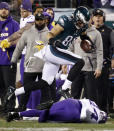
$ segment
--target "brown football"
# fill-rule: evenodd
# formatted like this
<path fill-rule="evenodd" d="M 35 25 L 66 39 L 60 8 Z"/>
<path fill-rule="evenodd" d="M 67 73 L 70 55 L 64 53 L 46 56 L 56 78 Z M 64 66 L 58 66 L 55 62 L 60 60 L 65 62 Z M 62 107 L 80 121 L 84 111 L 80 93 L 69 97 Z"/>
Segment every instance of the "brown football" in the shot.
<path fill-rule="evenodd" d="M 82 40 L 80 44 L 80 46 L 83 50 L 84 51 L 87 53 L 91 51 L 92 47 L 91 46 L 91 42 L 88 40 Z"/>

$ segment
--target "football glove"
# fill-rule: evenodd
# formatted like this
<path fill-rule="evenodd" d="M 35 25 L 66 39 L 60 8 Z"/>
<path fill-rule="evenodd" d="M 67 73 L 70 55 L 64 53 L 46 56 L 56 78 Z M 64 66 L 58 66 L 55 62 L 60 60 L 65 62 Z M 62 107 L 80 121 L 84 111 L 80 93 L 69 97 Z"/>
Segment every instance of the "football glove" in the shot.
<path fill-rule="evenodd" d="M 5 39 L 1 41 L 0 47 L 1 47 L 4 52 L 6 47 L 7 48 L 8 48 L 12 45 L 7 41 L 9 40 Z"/>

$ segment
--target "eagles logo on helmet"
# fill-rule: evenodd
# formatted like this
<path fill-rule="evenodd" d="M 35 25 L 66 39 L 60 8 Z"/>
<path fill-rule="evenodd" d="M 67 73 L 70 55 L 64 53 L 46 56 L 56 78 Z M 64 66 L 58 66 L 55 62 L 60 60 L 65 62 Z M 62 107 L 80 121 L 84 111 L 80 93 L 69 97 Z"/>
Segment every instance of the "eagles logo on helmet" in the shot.
<path fill-rule="evenodd" d="M 74 12 L 74 23 L 77 29 L 80 29 L 79 25 L 78 27 L 78 25 L 79 20 L 82 24 L 83 22 L 83 27 L 80 27 L 82 28 L 89 27 L 87 26 L 90 19 L 90 13 L 88 9 L 85 7 L 81 6 L 77 8 Z"/>

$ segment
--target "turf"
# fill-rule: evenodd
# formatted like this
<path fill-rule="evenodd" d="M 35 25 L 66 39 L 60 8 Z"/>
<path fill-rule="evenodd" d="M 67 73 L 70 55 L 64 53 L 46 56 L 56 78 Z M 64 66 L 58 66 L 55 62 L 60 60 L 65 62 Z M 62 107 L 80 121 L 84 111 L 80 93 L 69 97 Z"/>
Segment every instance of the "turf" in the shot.
<path fill-rule="evenodd" d="M 36 121 L 14 121 L 9 123 L 2 119 L 0 119 L 0 131 L 15 131 L 26 130 L 26 131 L 34 129 L 36 131 L 36 130 L 38 131 L 37 127 L 38 128 L 40 128 L 40 131 L 42 131 L 43 128 L 47 130 L 45 131 L 48 131 L 47 127 L 48 128 L 50 128 L 49 131 L 51 128 L 55 128 L 53 131 L 57 131 L 55 130 L 56 128 L 59 131 L 57 128 L 64 129 L 61 131 L 72 131 L 76 130 L 78 131 L 87 130 L 92 131 L 99 130 L 110 131 L 108 130 L 114 131 L 114 119 L 109 119 L 106 124 L 87 124 L 89 123 L 84 124 L 80 123 L 82 124 L 70 123 L 39 123 Z M 20 128 L 22 129 L 19 129 Z M 32 129 L 29 129 L 30 128 Z"/>

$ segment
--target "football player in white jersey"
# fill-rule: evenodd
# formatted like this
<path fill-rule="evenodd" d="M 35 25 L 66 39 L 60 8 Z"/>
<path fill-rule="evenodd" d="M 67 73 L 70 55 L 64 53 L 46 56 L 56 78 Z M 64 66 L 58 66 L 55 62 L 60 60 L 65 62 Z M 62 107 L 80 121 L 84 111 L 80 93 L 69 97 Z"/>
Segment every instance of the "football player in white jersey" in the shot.
<path fill-rule="evenodd" d="M 32 2 L 31 4 L 30 0 L 26 1 L 28 0 L 23 0 L 23 1 L 20 7 L 20 12 L 21 16 L 20 21 L 20 28 L 21 28 L 25 27 L 27 23 L 33 23 L 35 21 L 35 17 L 36 16 L 32 15 Z M 23 85 L 23 79 L 24 67 L 24 63 L 22 63 L 23 60 L 22 59 L 24 59 L 24 56 L 26 52 L 26 47 L 23 49 L 22 56 L 20 67 L 21 80 L 20 80 Z"/>
<path fill-rule="evenodd" d="M 90 123 L 105 123 L 107 120 L 107 115 L 103 110 L 102 112 L 94 102 L 88 99 L 83 99 L 79 100 L 75 99 L 68 98 L 70 99 L 67 99 L 54 103 L 49 110 L 31 110 L 20 112 L 15 112 L 9 113 L 7 117 L 7 121 L 9 122 L 15 119 L 24 117 L 39 117 L 38 122 L 52 122 L 50 121 L 58 122 L 81 123 L 85 122 Z"/>
<path fill-rule="evenodd" d="M 33 16 L 32 13 L 32 4 L 28 1 L 29 2 L 23 1 L 22 5 L 20 7 L 20 12 L 21 16 L 20 23 L 20 28 L 22 28 L 28 23 L 34 22 L 35 20 L 34 14 Z"/>

